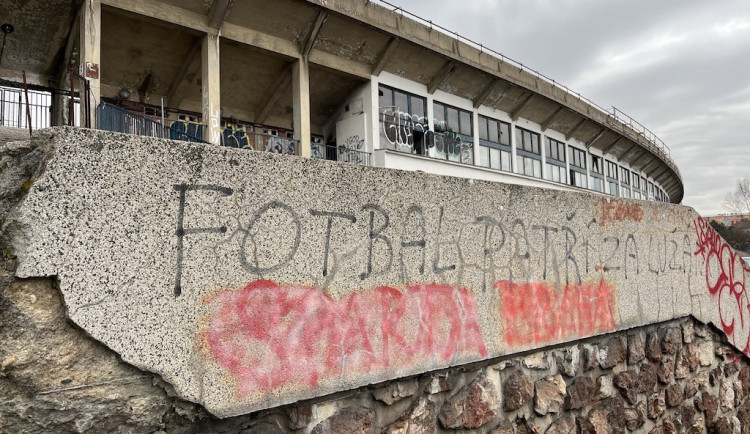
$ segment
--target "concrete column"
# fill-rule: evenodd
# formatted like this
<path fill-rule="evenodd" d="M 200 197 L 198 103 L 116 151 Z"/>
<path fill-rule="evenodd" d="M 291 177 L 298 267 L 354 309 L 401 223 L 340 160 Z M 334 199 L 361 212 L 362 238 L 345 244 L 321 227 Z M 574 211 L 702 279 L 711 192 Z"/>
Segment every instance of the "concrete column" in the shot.
<path fill-rule="evenodd" d="M 80 55 L 79 74 L 87 79 L 90 87 L 89 92 L 89 113 L 92 128 L 96 128 L 96 107 L 100 100 L 100 80 L 101 76 L 100 63 L 101 17 L 101 0 L 85 0 L 81 6 L 80 44 L 79 51 Z M 81 126 L 85 126 L 86 108 L 85 104 L 86 98 L 84 84 L 79 82 L 80 100 Z"/>
<path fill-rule="evenodd" d="M 205 125 L 203 135 L 204 140 L 215 145 L 221 145 L 221 113 L 220 90 L 220 52 L 219 48 L 220 40 L 219 36 L 215 34 L 207 34 L 204 38 L 202 45 L 202 116 L 202 123 Z"/>
<path fill-rule="evenodd" d="M 479 155 L 480 151 L 479 132 L 478 114 L 477 110 L 473 110 L 472 115 L 473 147 L 474 152 L 473 165 L 475 166 L 480 166 Z"/>
<path fill-rule="evenodd" d="M 426 94 L 426 110 L 429 129 L 434 134 L 435 130 L 434 106 L 434 97 L 430 94 Z M 433 157 L 433 158 L 437 156 L 436 146 L 435 146 L 433 138 L 433 147 L 428 149 L 427 156 Z"/>
<path fill-rule="evenodd" d="M 310 102 L 310 93 L 309 66 L 306 57 L 300 57 L 295 63 L 293 69 L 293 116 L 294 138 L 299 144 L 299 149 L 296 154 L 310 159 L 311 156 L 311 147 Z"/>

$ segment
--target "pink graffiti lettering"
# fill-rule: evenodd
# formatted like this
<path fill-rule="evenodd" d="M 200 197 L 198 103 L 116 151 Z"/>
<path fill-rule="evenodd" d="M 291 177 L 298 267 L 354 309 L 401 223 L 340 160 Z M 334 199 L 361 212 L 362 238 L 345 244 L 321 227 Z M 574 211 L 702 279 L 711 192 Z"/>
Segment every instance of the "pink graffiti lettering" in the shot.
<path fill-rule="evenodd" d="M 477 320 L 477 304 L 470 291 L 437 284 L 408 286 L 403 292 L 387 286 L 353 293 L 336 300 L 318 289 L 298 286 L 283 286 L 267 280 L 260 280 L 247 285 L 243 290 L 222 290 L 206 300 L 211 311 L 198 338 L 206 356 L 214 360 L 232 375 L 237 385 L 237 395 L 241 397 L 253 392 L 262 392 L 292 384 L 315 386 L 324 378 L 382 372 L 423 363 L 444 362 L 457 358 L 483 357 L 487 354 Z"/>
<path fill-rule="evenodd" d="M 584 337 L 614 330 L 616 326 L 614 315 L 614 290 L 602 280 L 598 282 L 566 286 L 559 291 L 552 285 L 545 282 L 523 283 L 519 284 L 508 281 L 496 282 L 495 287 L 502 298 L 501 308 L 504 321 L 504 336 L 507 343 L 512 346 L 558 342 L 564 339 Z"/>
<path fill-rule="evenodd" d="M 719 234 L 702 218 L 698 218 L 694 222 L 697 235 L 697 250 L 694 255 L 701 255 L 704 261 L 707 288 L 710 294 L 717 298 L 719 314 L 722 329 L 734 346 L 750 356 L 750 301 L 746 290 L 745 283 L 750 274 L 750 268 Z"/>

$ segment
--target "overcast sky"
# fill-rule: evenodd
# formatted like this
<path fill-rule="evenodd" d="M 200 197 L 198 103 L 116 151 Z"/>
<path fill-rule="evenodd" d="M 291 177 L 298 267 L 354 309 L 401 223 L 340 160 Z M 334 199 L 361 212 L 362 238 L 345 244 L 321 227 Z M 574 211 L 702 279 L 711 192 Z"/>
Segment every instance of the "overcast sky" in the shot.
<path fill-rule="evenodd" d="M 605 108 L 616 107 L 647 127 L 666 143 L 682 174 L 685 186 L 683 204 L 691 206 L 704 215 L 728 212 L 723 203 L 726 192 L 733 189 L 737 178 L 750 176 L 750 0 L 744 0 L 418 0 L 388 0 L 390 2 L 504 54 L 575 90 Z"/>

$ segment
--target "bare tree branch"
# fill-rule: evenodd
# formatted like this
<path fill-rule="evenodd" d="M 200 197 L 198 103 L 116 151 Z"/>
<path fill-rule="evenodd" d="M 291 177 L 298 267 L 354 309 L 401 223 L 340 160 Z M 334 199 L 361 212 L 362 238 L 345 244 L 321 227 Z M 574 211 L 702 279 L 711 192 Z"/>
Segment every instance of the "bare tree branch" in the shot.
<path fill-rule="evenodd" d="M 750 214 L 750 177 L 737 179 L 735 190 L 731 191 L 726 194 L 724 204 L 731 212 L 741 214 Z"/>

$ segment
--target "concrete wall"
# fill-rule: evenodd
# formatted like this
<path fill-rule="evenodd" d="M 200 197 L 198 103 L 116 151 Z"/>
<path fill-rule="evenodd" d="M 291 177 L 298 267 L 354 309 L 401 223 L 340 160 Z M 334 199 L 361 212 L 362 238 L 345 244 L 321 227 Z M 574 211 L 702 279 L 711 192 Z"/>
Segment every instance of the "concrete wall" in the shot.
<path fill-rule="evenodd" d="M 689 207 L 484 182 L 82 130 L 60 129 L 48 134 L 51 156 L 21 204 L 12 210 L 2 226 L 8 248 L 17 258 L 16 278 L 56 275 L 69 318 L 91 336 L 119 354 L 124 361 L 163 377 L 183 399 L 204 405 L 214 415 L 226 417 L 384 381 L 687 316 L 717 325 L 739 351 L 748 352 L 747 296 L 745 287 L 750 270 Z"/>

